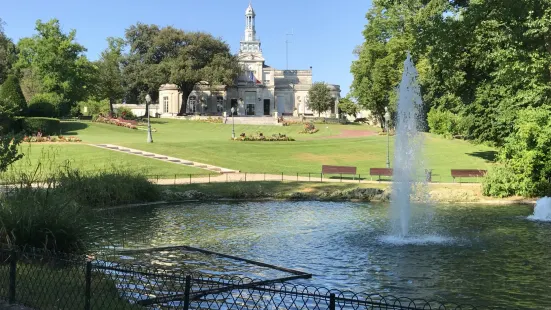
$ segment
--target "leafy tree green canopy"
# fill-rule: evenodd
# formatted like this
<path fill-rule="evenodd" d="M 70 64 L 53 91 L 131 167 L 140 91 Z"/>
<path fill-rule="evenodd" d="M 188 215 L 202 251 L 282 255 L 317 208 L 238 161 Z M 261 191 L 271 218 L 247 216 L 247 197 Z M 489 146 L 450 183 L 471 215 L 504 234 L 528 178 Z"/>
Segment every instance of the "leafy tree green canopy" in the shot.
<path fill-rule="evenodd" d="M 113 114 L 113 106 L 117 101 L 121 102 L 125 95 L 125 91 L 123 84 L 122 66 L 124 57 L 123 55 L 123 51 L 125 44 L 124 40 L 120 38 L 113 38 L 111 37 L 107 39 L 108 45 L 107 49 L 102 52 L 100 60 L 95 63 L 98 69 L 97 80 L 97 93 L 96 97 L 101 100 L 105 99 L 109 100 L 109 105 L 110 113 Z"/>
<path fill-rule="evenodd" d="M 5 34 L 3 30 L 3 22 L 0 18 L 0 85 L 4 83 L 12 67 L 16 60 L 16 50 L 15 46 L 11 40 Z"/>
<path fill-rule="evenodd" d="M 232 55 L 227 43 L 206 33 L 200 32 L 188 32 L 170 27 L 160 28 L 154 25 L 137 24 L 126 30 L 126 40 L 130 47 L 130 53 L 125 63 L 124 74 L 130 93 L 137 97 L 149 93 L 155 101 L 157 92 L 161 84 L 168 83 L 176 84 L 183 95 L 184 100 L 181 109 L 182 113 L 189 95 L 198 83 L 205 82 L 211 85 L 232 85 L 241 72 L 236 56 Z"/>
<path fill-rule="evenodd" d="M 338 108 L 340 109 L 343 114 L 355 117 L 359 111 L 359 106 L 355 103 L 347 96 L 339 100 Z"/>
<path fill-rule="evenodd" d="M 334 100 L 330 93 L 328 86 L 325 82 L 317 82 L 313 84 L 308 93 L 309 99 L 308 103 L 308 107 L 313 111 L 318 112 L 318 116 L 323 112 L 329 110 L 334 102 Z"/>
<path fill-rule="evenodd" d="M 22 72 L 23 84 L 38 84 L 37 88 L 43 93 L 54 93 L 60 96 L 62 103 L 59 107 L 58 114 L 65 115 L 70 112 L 70 107 L 78 101 L 87 97 L 88 93 L 89 82 L 95 74 L 95 69 L 84 55 L 86 49 L 81 45 L 75 42 L 76 31 L 72 30 L 67 34 L 62 32 L 58 19 L 53 19 L 45 23 L 40 20 L 36 22 L 36 30 L 37 34 L 29 38 L 23 38 L 18 42 L 19 56 L 15 67 Z M 37 93 L 30 93 L 29 100 Z M 27 79 L 32 79 L 31 83 Z"/>

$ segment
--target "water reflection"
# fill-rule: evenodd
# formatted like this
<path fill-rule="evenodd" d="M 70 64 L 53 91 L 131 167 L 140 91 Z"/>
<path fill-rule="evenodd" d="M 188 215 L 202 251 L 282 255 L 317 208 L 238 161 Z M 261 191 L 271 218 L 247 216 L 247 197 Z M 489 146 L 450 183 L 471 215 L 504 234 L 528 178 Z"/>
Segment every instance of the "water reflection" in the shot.
<path fill-rule="evenodd" d="M 551 298 L 549 294 L 551 271 L 551 223 L 533 222 L 525 218 L 532 213 L 531 207 L 515 206 L 436 206 L 431 231 L 448 242 L 401 245 L 383 240 L 388 233 L 388 206 L 381 204 L 290 202 L 252 202 L 247 203 L 208 203 L 134 209 L 108 215 L 92 227 L 97 233 L 96 245 L 130 248 L 171 245 L 188 245 L 300 270 L 314 274 L 313 278 L 302 283 L 339 289 L 443 300 L 481 305 L 495 305 L 511 308 L 551 308 Z M 186 259 L 174 253 L 157 253 L 143 262 L 159 261 L 180 268 L 186 263 Z M 229 272 L 238 273 L 235 267 L 227 267 Z"/>

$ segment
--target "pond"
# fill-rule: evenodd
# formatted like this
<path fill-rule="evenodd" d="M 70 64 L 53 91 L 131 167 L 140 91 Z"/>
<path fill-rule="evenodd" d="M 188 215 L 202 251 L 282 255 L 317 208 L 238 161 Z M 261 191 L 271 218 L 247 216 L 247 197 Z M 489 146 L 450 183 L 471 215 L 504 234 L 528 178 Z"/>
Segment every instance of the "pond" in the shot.
<path fill-rule="evenodd" d="M 244 202 L 240 203 L 202 203 L 140 208 L 118 212 L 93 225 L 93 229 L 102 235 L 95 240 L 98 246 L 111 245 L 120 248 L 135 248 L 171 245 L 187 245 L 300 270 L 313 274 L 312 279 L 296 281 L 304 284 L 337 289 L 471 304 L 512 308 L 542 309 L 551 307 L 551 223 L 527 220 L 534 208 L 525 206 L 437 205 L 432 210 L 428 231 L 431 237 L 412 243 L 405 244 L 388 237 L 388 204 L 309 202 Z M 146 260 L 152 264 L 174 265 L 186 260 L 173 253 L 159 252 Z"/>

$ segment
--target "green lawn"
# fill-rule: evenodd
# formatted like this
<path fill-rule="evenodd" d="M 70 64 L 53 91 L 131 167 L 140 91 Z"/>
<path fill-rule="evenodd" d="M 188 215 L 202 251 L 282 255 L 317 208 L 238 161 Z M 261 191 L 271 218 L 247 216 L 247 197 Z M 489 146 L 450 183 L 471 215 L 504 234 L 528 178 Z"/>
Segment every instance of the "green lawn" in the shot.
<path fill-rule="evenodd" d="M 24 155 L 24 158 L 11 165 L 8 174 L 12 173 L 25 172 L 27 173 L 37 171 L 39 176 L 47 176 L 63 167 L 67 165 L 72 168 L 78 168 L 83 171 L 103 170 L 115 167 L 124 169 L 129 168 L 137 169 L 147 175 L 156 176 L 174 177 L 175 174 L 181 175 L 186 174 L 203 174 L 214 173 L 206 170 L 180 165 L 118 152 L 102 149 L 84 144 L 79 143 L 69 144 L 47 144 L 33 143 L 35 144 L 24 143 L 21 147 L 21 151 Z"/>
<path fill-rule="evenodd" d="M 357 138 L 326 138 L 330 136 L 338 135 L 344 130 L 367 130 L 377 132 L 377 128 L 359 125 L 317 125 L 321 132 L 311 135 L 297 134 L 303 127 L 299 125 L 281 127 L 269 126 L 235 125 L 236 134 L 261 132 L 268 136 L 274 133 L 286 134 L 298 140 L 293 142 L 243 142 L 230 140 L 232 128 L 231 124 L 215 124 L 163 119 L 151 122 L 157 131 L 153 133 L 154 144 L 146 144 L 146 131 L 127 129 L 105 124 L 87 123 L 64 123 L 65 134 L 78 136 L 86 143 L 110 143 L 143 150 L 240 170 L 244 172 L 271 173 L 319 173 L 323 164 L 357 166 L 359 174 L 368 175 L 370 167 L 384 167 L 386 162 L 387 138 L 379 135 Z M 426 166 L 433 169 L 434 181 L 451 181 L 450 168 L 477 169 L 489 168 L 495 149 L 481 145 L 475 145 L 465 141 L 444 139 L 427 133 L 425 141 L 425 150 Z M 124 154 L 120 154 L 120 160 L 109 152 L 106 159 L 121 165 L 131 163 L 122 161 Z M 92 149 L 79 157 L 89 156 L 100 157 L 101 150 Z M 162 168 L 144 161 L 143 165 L 160 174 Z M 92 166 L 96 160 L 91 161 L 81 158 L 83 167 Z M 391 163 L 392 161 L 393 140 L 391 136 Z M 78 154 L 72 154 L 73 159 L 79 158 Z M 179 166 L 166 168 L 172 170 Z M 137 158 L 132 160 L 148 160 Z"/>

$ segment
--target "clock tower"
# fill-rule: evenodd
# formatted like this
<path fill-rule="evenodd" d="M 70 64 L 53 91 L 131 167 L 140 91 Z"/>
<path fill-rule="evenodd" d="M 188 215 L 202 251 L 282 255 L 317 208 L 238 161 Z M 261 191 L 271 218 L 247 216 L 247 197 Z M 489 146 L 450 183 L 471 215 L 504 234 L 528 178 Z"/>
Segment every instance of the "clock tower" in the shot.
<path fill-rule="evenodd" d="M 262 72 L 265 59 L 262 54 L 261 43 L 256 34 L 256 14 L 250 2 L 245 12 L 245 26 L 244 37 L 240 44 L 240 48 L 238 56 L 239 61 L 241 62 L 247 75 L 246 78 L 251 82 L 262 81 L 263 76 L 263 72 Z"/>

